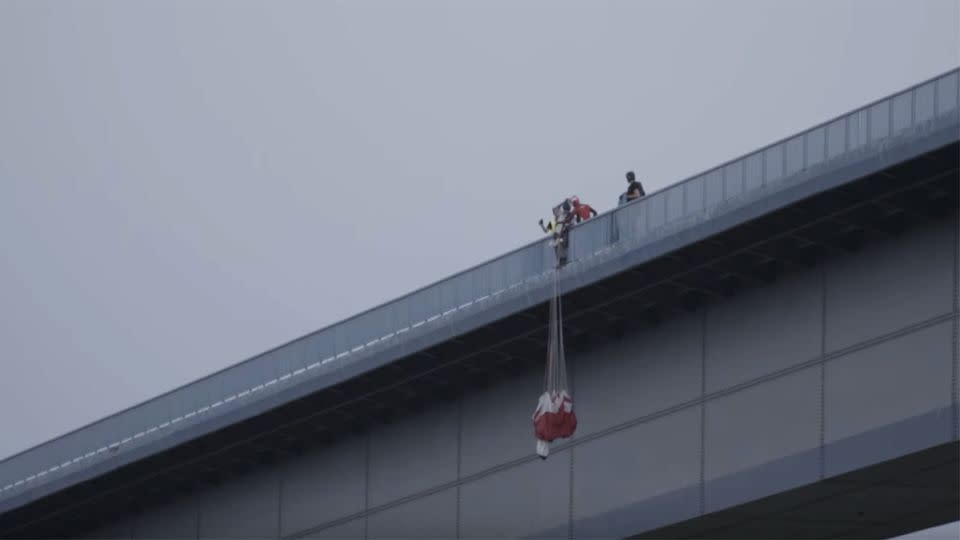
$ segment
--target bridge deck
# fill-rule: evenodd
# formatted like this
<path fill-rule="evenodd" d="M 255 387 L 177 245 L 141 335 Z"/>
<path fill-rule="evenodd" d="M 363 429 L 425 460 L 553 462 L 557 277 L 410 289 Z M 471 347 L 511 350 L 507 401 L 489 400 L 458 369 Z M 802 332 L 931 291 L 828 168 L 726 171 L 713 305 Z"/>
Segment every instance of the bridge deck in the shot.
<path fill-rule="evenodd" d="M 935 152 L 956 142 L 960 116 L 958 86 L 959 73 L 955 70 L 657 192 L 641 201 L 608 212 L 572 231 L 572 263 L 560 273 L 571 320 L 584 313 L 570 337 L 577 347 L 608 331 L 630 325 L 617 303 L 642 292 L 649 306 L 648 319 L 654 322 L 670 309 L 689 307 L 784 266 L 805 265 L 823 249 L 848 249 L 865 233 L 897 225 L 881 209 L 897 208 L 901 217 L 952 204 L 955 183 L 943 182 L 943 174 L 956 172 L 955 152 Z M 203 445 L 203 437 L 217 433 L 217 442 L 245 440 L 249 430 L 264 430 L 247 421 L 277 410 L 329 437 L 357 419 L 387 416 L 389 399 L 363 400 L 363 396 L 427 379 L 451 397 L 461 391 L 456 382 L 467 365 L 486 373 L 522 366 L 524 359 L 537 359 L 543 320 L 531 309 L 543 303 L 549 295 L 553 256 L 545 241 L 535 243 L 273 350 L 0 462 L 0 513 L 21 507 L 83 482 L 157 456 L 190 442 Z M 320 416 L 328 407 L 364 408 L 341 423 Z M 490 346 L 507 338 L 514 342 L 521 341 L 506 355 Z M 290 423 L 270 418 L 275 433 L 294 433 Z M 372 380 L 396 364 L 392 383 Z M 834 234 L 837 221 L 858 225 L 845 234 Z M 424 404 L 415 390 L 408 401 L 411 409 Z M 725 242 L 711 246 L 707 240 L 725 234 Z M 253 454 L 263 454 L 267 445 L 252 445 Z M 185 458 L 201 448 L 194 446 L 178 457 Z"/>

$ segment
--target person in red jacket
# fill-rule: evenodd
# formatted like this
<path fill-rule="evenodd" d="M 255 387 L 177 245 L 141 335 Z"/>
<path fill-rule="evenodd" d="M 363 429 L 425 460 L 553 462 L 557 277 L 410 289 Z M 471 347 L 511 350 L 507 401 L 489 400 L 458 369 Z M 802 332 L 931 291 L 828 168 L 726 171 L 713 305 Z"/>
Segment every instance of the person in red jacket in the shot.
<path fill-rule="evenodd" d="M 572 204 L 574 213 L 576 218 L 576 223 L 581 223 L 597 215 L 596 210 L 586 203 L 581 203 L 577 196 L 573 196 L 570 200 Z"/>

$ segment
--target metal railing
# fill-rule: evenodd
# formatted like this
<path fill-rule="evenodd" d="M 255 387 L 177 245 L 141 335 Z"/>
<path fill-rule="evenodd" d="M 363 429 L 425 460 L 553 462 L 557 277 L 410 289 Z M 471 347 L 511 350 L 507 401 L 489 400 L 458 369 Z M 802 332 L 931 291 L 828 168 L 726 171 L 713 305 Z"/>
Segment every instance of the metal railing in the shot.
<path fill-rule="evenodd" d="M 67 474 L 105 461 L 181 429 L 269 395 L 300 381 L 336 372 L 340 368 L 484 308 L 484 306 L 543 285 L 553 270 L 554 255 L 546 240 L 541 240 L 320 330 L 8 458 L 0 462 L 0 501 Z M 719 166 L 592 219 L 571 231 L 570 265 L 563 272 L 571 272 L 733 210 L 870 153 L 945 126 L 960 125 L 958 111 L 960 71 L 952 71 Z"/>

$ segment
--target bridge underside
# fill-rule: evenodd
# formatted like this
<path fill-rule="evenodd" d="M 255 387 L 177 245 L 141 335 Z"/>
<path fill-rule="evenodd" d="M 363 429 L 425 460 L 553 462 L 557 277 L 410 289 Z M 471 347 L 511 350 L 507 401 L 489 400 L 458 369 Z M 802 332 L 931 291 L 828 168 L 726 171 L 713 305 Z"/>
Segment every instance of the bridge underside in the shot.
<path fill-rule="evenodd" d="M 725 510 L 640 534 L 632 538 L 887 538 L 960 520 L 960 446 L 953 442 L 825 480 Z"/>
<path fill-rule="evenodd" d="M 402 415 L 427 409 L 437 400 L 453 401 L 462 395 L 543 365 L 547 309 L 541 304 L 296 401 L 277 405 L 264 413 L 53 494 L 0 516 L 0 536 L 27 537 L 73 536 L 124 516 L 217 484 L 243 473 L 398 419 Z M 730 297 L 755 284 L 768 283 L 789 272 L 807 269 L 837 254 L 855 251 L 868 242 L 893 236 L 933 220 L 952 219 L 958 207 L 958 143 L 952 143 L 927 154 L 812 197 L 565 295 L 565 333 L 568 351 L 588 350 L 609 340 Z M 888 536 L 957 519 L 957 444 L 951 444 L 649 533 L 648 537 L 691 537 Z"/>

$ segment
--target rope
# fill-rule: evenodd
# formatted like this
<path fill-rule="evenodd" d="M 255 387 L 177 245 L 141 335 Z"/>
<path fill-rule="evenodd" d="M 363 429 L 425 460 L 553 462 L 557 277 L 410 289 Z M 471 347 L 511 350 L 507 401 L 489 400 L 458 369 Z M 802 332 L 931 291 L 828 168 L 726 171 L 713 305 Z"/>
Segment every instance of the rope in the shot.
<path fill-rule="evenodd" d="M 559 290 L 559 272 L 554 272 L 553 292 L 549 306 L 548 339 L 547 362 L 544 384 L 544 391 L 552 393 L 567 389 L 567 374 L 563 341 L 562 316 L 562 308 Z"/>

